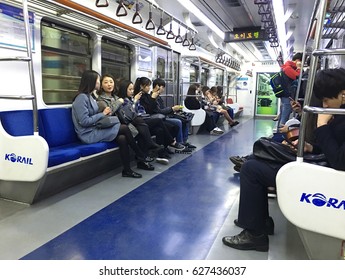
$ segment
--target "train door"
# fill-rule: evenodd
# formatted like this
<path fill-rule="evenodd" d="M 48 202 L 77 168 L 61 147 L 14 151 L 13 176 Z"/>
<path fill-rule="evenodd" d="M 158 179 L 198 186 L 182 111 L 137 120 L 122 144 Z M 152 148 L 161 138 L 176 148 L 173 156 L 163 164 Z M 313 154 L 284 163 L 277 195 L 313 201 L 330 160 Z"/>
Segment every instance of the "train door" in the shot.
<path fill-rule="evenodd" d="M 257 80 L 256 87 L 256 94 L 255 111 L 255 115 L 258 116 L 276 116 L 278 113 L 278 98 L 276 98 L 272 89 L 270 85 L 270 77 L 275 73 L 259 72 L 257 73 L 256 82 Z"/>
<path fill-rule="evenodd" d="M 178 103 L 179 98 L 179 88 L 178 84 L 179 76 L 179 60 L 180 54 L 176 52 L 169 50 L 161 48 L 156 48 L 156 73 L 155 77 L 163 79 L 165 81 L 166 85 L 164 93 L 161 96 L 165 102 L 166 106 L 172 106 Z"/>

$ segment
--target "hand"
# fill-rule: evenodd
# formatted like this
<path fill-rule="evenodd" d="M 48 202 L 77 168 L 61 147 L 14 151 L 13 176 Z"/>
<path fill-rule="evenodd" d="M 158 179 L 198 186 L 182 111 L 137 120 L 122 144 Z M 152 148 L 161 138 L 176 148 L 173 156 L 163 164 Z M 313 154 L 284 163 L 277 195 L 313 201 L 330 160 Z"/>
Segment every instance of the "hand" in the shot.
<path fill-rule="evenodd" d="M 140 92 L 134 96 L 134 100 L 137 101 L 141 98 L 142 94 L 142 92 Z"/>
<path fill-rule="evenodd" d="M 110 115 L 111 114 L 111 110 L 110 107 L 106 107 L 103 111 L 103 114 L 106 115 Z"/>
<path fill-rule="evenodd" d="M 307 152 L 312 153 L 313 149 L 313 145 L 305 141 L 304 146 L 304 152 Z M 296 140 L 291 142 L 296 148 L 298 144 L 298 139 Z"/>
<path fill-rule="evenodd" d="M 152 98 L 156 99 L 159 95 L 159 91 L 153 91 L 151 95 Z"/>
<path fill-rule="evenodd" d="M 333 116 L 332 115 L 324 114 L 318 114 L 317 123 L 317 127 L 324 126 L 322 125 L 327 125 L 330 120 L 331 120 Z"/>
<path fill-rule="evenodd" d="M 301 104 L 298 102 L 294 100 L 290 101 L 291 106 L 293 111 L 297 113 L 301 113 L 302 111 Z"/>
<path fill-rule="evenodd" d="M 178 111 L 182 108 L 181 107 L 180 105 L 176 105 L 172 107 L 172 110 L 174 111 Z"/>

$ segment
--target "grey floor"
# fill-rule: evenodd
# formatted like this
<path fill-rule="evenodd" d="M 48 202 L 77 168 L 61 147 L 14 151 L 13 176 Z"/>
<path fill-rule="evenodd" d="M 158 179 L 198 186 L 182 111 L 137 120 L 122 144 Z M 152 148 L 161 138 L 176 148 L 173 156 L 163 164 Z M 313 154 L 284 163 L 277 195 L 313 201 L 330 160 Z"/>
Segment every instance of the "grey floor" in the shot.
<path fill-rule="evenodd" d="M 75 187 L 31 206 L 0 200 L 0 260 L 14 260 L 19 259 L 85 219 L 142 184 L 188 156 L 183 154 L 176 154 L 169 165 L 163 165 L 155 164 L 156 169 L 152 172 L 143 172 L 143 178 L 138 180 L 131 180 L 121 177 L 119 170 L 115 170 L 88 182 Z M 216 239 L 207 257 L 208 260 L 248 260 L 252 259 L 256 260 L 269 259 L 275 260 L 308 259 L 302 243 L 295 227 L 286 220 L 279 209 L 276 199 L 270 199 L 270 209 L 276 224 L 276 234 L 270 238 L 270 249 L 268 253 L 234 250 L 222 245 L 221 238 L 225 235 L 237 234 L 241 230 L 234 225 L 233 221 L 237 216 L 239 189 L 237 188 L 229 198 L 229 202 L 232 206 L 227 218 Z M 190 135 L 190 142 L 196 145 L 200 149 L 219 137 L 206 134 Z M 254 120 L 241 117 L 241 123 Z M 229 161 L 229 172 L 235 174 Z M 248 152 L 238 149 L 238 155 Z M 230 129 L 226 124 L 223 128 L 227 131 Z M 273 125 L 266 130 L 272 131 Z M 230 155 L 221 155 L 227 158 Z M 241 130 L 241 124 L 237 129 Z"/>

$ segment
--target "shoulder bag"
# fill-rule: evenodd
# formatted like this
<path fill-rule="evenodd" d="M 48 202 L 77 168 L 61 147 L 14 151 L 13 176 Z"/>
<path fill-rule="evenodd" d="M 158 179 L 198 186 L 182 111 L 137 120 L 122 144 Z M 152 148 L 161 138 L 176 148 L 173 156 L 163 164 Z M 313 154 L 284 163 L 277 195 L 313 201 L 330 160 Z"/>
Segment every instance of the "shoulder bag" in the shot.
<path fill-rule="evenodd" d="M 106 128 L 112 127 L 113 126 L 119 123 L 120 123 L 118 117 L 114 116 L 109 116 L 107 115 L 103 117 L 103 118 L 96 122 L 96 127 L 101 129 Z"/>
<path fill-rule="evenodd" d="M 253 146 L 253 155 L 261 159 L 283 164 L 294 161 L 296 162 L 297 150 L 293 149 L 289 146 L 279 142 L 277 142 L 269 138 L 263 137 L 255 142 Z M 324 166 L 328 165 L 326 158 L 324 154 L 317 154 L 307 153 L 303 156 L 304 162 L 311 163 Z"/>

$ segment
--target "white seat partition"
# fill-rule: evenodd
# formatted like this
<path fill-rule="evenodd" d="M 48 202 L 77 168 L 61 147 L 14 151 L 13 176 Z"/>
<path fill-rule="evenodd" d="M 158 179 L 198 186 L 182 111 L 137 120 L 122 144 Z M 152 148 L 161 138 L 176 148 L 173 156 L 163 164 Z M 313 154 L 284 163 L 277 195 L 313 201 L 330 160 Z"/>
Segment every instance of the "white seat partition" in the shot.
<path fill-rule="evenodd" d="M 200 127 L 204 122 L 206 117 L 206 113 L 205 110 L 202 109 L 190 110 L 185 107 L 183 109 L 184 112 L 189 112 L 194 114 L 194 116 L 191 122 L 192 129 L 194 127 Z M 195 134 L 197 132 L 196 130 Z"/>
<path fill-rule="evenodd" d="M 7 181 L 16 181 L 35 182 L 42 178 L 45 174 L 47 169 L 49 149 L 48 145 L 44 138 L 38 135 L 20 136 L 15 137 L 10 135 L 5 131 L 0 122 L 0 180 Z"/>
<path fill-rule="evenodd" d="M 329 240 L 331 236 L 339 246 L 333 249 L 333 256 L 339 255 L 342 244 L 341 240 L 345 240 L 345 172 L 326 167 L 300 162 L 292 162 L 283 166 L 279 171 L 276 178 L 278 203 L 281 210 L 284 215 L 290 222 L 298 227 L 303 241 L 311 258 L 322 259 L 326 252 L 320 252 L 322 236 L 317 238 L 318 241 L 313 243 L 313 238 L 315 242 L 315 233 L 323 235 L 325 240 Z"/>

